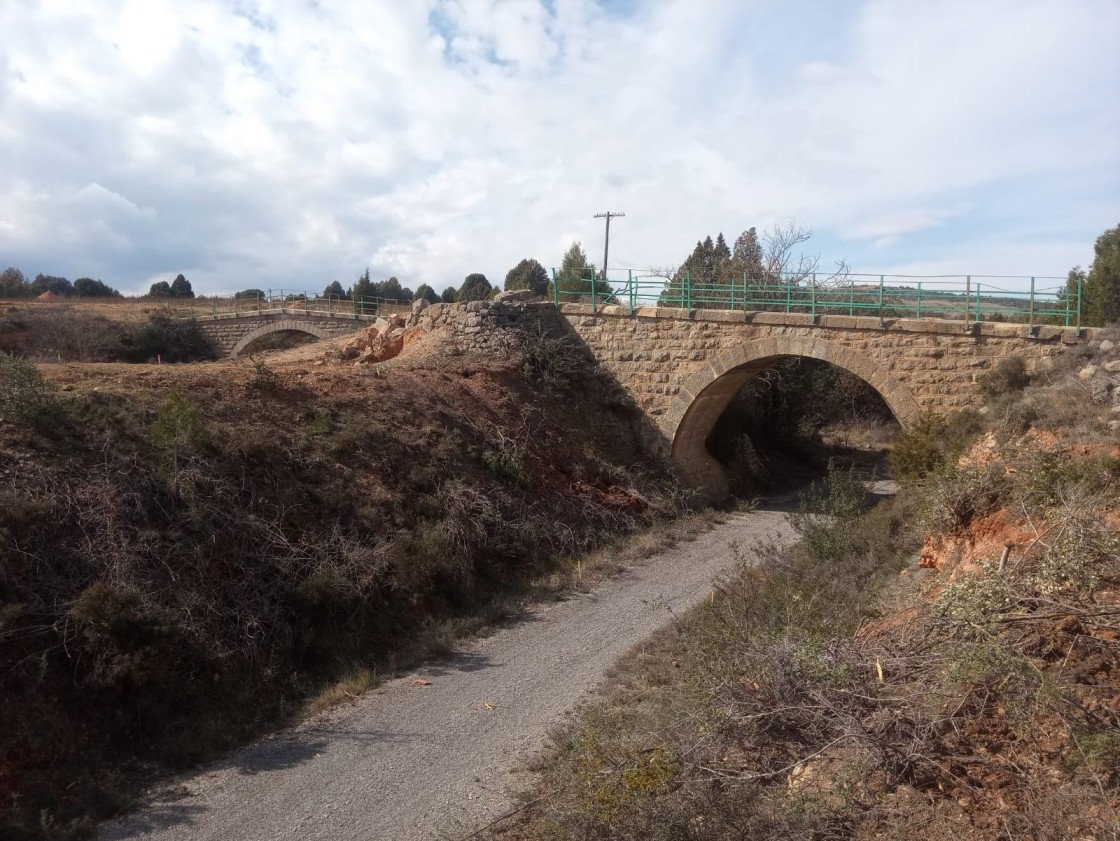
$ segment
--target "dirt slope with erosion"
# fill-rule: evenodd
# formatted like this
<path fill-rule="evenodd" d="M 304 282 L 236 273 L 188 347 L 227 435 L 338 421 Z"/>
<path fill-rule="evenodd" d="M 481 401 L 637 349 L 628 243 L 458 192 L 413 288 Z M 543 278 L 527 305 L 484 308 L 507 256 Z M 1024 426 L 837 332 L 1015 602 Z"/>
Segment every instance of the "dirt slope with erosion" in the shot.
<path fill-rule="evenodd" d="M 355 670 L 391 668 L 399 659 L 444 650 L 455 630 L 507 613 L 509 600 L 549 591 L 550 581 L 571 574 L 573 556 L 681 511 L 682 496 L 664 466 L 648 459 L 642 448 L 642 420 L 624 393 L 572 344 L 538 336 L 531 366 L 516 352 L 500 359 L 449 353 L 433 335 L 381 366 L 353 366 L 325 343 L 249 360 L 178 366 L 71 364 L 41 366 L 46 385 L 12 358 L 0 359 L 7 388 L 0 414 L 0 819 L 5 838 L 38 838 L 72 833 L 121 808 L 144 781 L 193 764 L 291 718 L 318 689 Z"/>

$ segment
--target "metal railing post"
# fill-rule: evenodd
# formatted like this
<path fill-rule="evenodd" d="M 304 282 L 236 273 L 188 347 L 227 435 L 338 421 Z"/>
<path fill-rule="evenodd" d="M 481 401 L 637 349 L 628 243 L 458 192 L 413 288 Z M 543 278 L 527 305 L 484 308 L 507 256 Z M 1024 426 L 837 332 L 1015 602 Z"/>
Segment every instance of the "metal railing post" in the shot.
<path fill-rule="evenodd" d="M 1076 325 L 1080 331 L 1081 323 L 1082 301 L 1082 288 L 1083 280 L 1082 276 L 1078 273 L 1077 294 L 1077 310 Z"/>
<path fill-rule="evenodd" d="M 553 290 L 554 306 L 558 308 L 559 304 L 559 280 L 556 268 L 553 269 Z"/>
<path fill-rule="evenodd" d="M 787 278 L 786 287 L 786 312 L 787 314 L 791 312 L 792 300 L 792 282 Z"/>
<path fill-rule="evenodd" d="M 1029 318 L 1028 325 L 1033 327 L 1035 306 L 1035 290 L 1036 278 L 1031 276 L 1030 285 Z"/>
<path fill-rule="evenodd" d="M 971 297 L 971 277 L 970 275 L 966 277 L 965 311 L 965 321 L 966 325 L 970 323 Z"/>
<path fill-rule="evenodd" d="M 591 286 L 592 308 L 593 313 L 597 311 L 596 277 L 596 273 L 593 269 L 591 276 Z"/>
<path fill-rule="evenodd" d="M 817 303 L 816 292 L 816 273 L 814 272 L 811 277 L 811 316 L 815 321 L 816 315 L 816 307 Z"/>
<path fill-rule="evenodd" d="M 628 271 L 628 282 L 630 310 L 632 316 L 635 310 L 636 296 L 636 290 L 634 284 L 633 271 L 632 269 Z"/>
<path fill-rule="evenodd" d="M 849 313 L 850 316 L 854 316 L 854 278 L 850 278 L 850 290 Z"/>
<path fill-rule="evenodd" d="M 879 291 L 878 308 L 880 324 L 880 327 L 882 327 L 884 315 L 883 313 L 884 309 L 884 275 L 880 275 L 879 284 Z"/>
<path fill-rule="evenodd" d="M 686 270 L 685 275 L 685 293 L 686 309 L 691 312 L 692 305 L 691 270 Z"/>
<path fill-rule="evenodd" d="M 922 286 L 921 281 L 917 281 L 917 303 L 916 318 L 921 318 L 921 300 Z"/>

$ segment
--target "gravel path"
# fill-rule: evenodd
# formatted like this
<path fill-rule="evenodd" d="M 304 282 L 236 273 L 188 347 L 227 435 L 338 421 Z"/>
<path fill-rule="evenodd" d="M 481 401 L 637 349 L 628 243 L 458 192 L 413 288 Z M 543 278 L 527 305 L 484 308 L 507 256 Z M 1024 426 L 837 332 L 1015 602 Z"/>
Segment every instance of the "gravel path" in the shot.
<path fill-rule="evenodd" d="M 205 771 L 158 790 L 144 809 L 102 828 L 101 839 L 180 839 L 226 841 L 345 839 L 457 839 L 512 808 L 513 793 L 529 782 L 515 770 L 519 758 L 541 746 L 549 728 L 632 646 L 708 594 L 713 577 L 730 565 L 729 543 L 749 545 L 766 536 L 786 541 L 791 535 L 780 503 L 733 515 L 722 526 L 649 559 L 645 564 L 605 583 L 593 593 L 533 609 L 524 619 L 486 638 L 469 642 L 454 659 L 384 684 L 354 704 L 238 751 Z M 417 677 L 430 681 L 430 685 L 413 685 Z"/>

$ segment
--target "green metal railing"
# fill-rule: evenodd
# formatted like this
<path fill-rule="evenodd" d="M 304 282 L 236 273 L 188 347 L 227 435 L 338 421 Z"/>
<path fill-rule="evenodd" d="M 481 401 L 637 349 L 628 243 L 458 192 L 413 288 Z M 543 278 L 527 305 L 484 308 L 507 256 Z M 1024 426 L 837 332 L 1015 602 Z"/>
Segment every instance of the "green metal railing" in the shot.
<path fill-rule="evenodd" d="M 561 276 L 554 268 L 550 292 L 554 304 L 589 302 L 594 310 L 609 305 L 625 307 L 631 313 L 641 307 L 804 313 L 812 315 L 865 315 L 882 319 L 908 317 L 962 320 L 968 323 L 984 321 L 1081 326 L 1082 280 L 1071 290 L 1057 277 L 957 276 L 901 276 L 854 274 L 821 278 L 816 275 L 793 277 L 774 276 L 759 278 L 740 276 L 722 278 L 717 282 L 696 282 L 686 269 L 671 278 L 627 269 L 608 280 L 593 272 L 580 277 Z"/>
<path fill-rule="evenodd" d="M 340 318 L 369 319 L 383 314 L 409 311 L 411 303 L 393 299 L 363 297 L 355 298 L 282 289 L 268 291 L 258 295 L 245 295 L 209 296 L 190 299 L 169 299 L 163 304 L 168 317 L 193 319 L 282 314 L 326 316 Z"/>

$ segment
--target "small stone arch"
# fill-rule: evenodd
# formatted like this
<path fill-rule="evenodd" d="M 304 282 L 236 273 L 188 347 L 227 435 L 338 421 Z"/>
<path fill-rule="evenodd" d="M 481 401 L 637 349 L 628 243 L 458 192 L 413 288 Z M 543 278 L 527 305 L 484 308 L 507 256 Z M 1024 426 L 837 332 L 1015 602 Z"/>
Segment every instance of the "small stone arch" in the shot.
<path fill-rule="evenodd" d="M 279 332 L 300 332 L 312 335 L 321 340 L 332 338 L 336 334 L 309 321 L 283 319 L 263 325 L 246 333 L 236 344 L 230 353 L 230 356 L 238 356 L 255 340 L 268 335 Z"/>
<path fill-rule="evenodd" d="M 902 427 L 907 428 L 920 413 L 921 409 L 914 396 L 877 362 L 861 353 L 834 342 L 810 337 L 778 336 L 752 341 L 723 352 L 685 382 L 661 424 L 662 430 L 671 444 L 671 458 L 683 481 L 690 486 L 705 490 L 713 499 L 727 497 L 727 482 L 720 464 L 706 450 L 706 439 L 731 400 L 744 384 L 782 358 L 800 356 L 823 360 L 851 372 L 872 386 L 882 397 Z"/>

